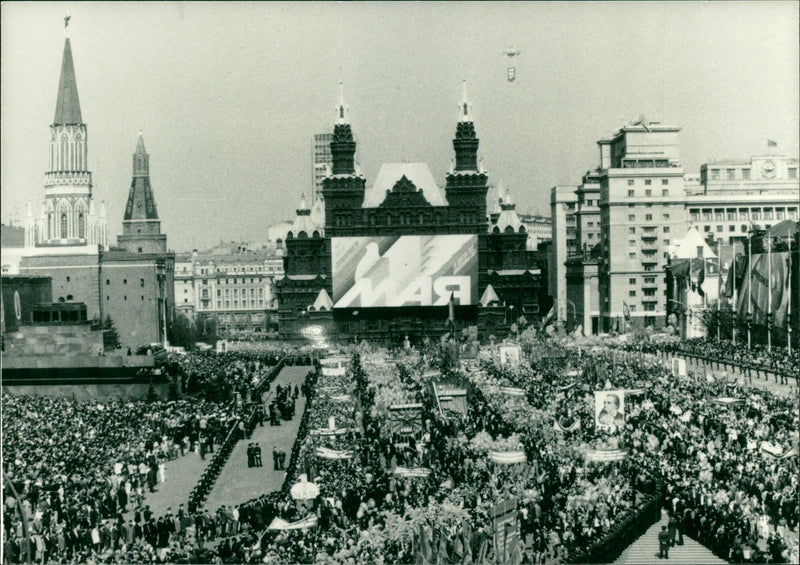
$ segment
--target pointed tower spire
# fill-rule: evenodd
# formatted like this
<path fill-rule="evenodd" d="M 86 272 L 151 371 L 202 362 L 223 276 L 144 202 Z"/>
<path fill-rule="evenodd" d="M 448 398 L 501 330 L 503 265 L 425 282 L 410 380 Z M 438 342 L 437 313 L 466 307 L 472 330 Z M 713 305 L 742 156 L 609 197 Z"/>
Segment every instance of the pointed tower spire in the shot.
<path fill-rule="evenodd" d="M 70 40 L 68 36 L 65 40 L 56 109 L 54 120 L 54 125 L 81 124 L 82 120 L 76 80 L 71 48 Z M 64 19 L 68 23 L 68 17 Z"/>
<path fill-rule="evenodd" d="M 154 197 L 152 191 L 149 173 L 149 156 L 145 148 L 142 131 L 140 129 L 135 151 L 132 157 L 132 180 L 122 224 L 123 232 L 118 238 L 118 245 L 131 252 L 146 253 L 166 253 L 166 234 L 162 234 L 160 230 L 161 226 Z"/>
<path fill-rule="evenodd" d="M 462 101 L 459 106 L 459 122 L 472 122 L 473 120 L 470 111 L 471 104 L 469 102 L 467 92 L 467 83 L 465 78 L 463 81 L 463 96 Z"/>
<path fill-rule="evenodd" d="M 330 145 L 332 158 L 332 175 L 348 174 L 350 175 L 355 174 L 355 164 L 354 157 L 356 146 L 349 121 L 349 113 L 347 108 L 344 103 L 343 90 L 343 84 L 340 82 L 340 101 L 337 107 L 337 120 L 334 127 L 333 138 Z"/>
<path fill-rule="evenodd" d="M 336 124 L 345 124 L 349 123 L 349 113 L 348 108 L 345 104 L 344 99 L 343 82 L 340 82 L 340 99 L 339 103 L 336 107 Z"/>
<path fill-rule="evenodd" d="M 463 87 L 463 98 L 460 105 L 459 118 L 457 125 L 456 135 L 453 143 L 456 155 L 456 163 L 455 172 L 468 171 L 479 171 L 478 167 L 477 152 L 479 141 L 476 135 L 467 95 L 466 80 L 464 80 Z"/>

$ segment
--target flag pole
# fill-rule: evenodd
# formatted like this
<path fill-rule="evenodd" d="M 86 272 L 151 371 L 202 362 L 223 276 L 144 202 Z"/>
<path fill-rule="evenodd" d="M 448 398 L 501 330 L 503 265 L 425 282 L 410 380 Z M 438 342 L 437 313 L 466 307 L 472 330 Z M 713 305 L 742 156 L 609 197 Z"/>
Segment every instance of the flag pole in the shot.
<path fill-rule="evenodd" d="M 748 305 L 747 320 L 747 329 L 748 349 L 751 349 L 751 336 L 752 314 L 752 303 L 751 299 L 752 289 L 752 225 L 751 230 L 748 234 L 748 294 L 747 301 Z"/>
<path fill-rule="evenodd" d="M 736 346 L 736 325 L 738 310 L 736 287 L 736 244 L 734 243 L 733 253 L 732 270 L 733 280 L 732 303 L 731 307 L 732 315 L 732 337 L 733 345 Z"/>
<path fill-rule="evenodd" d="M 772 258 L 772 242 L 771 238 L 768 234 L 767 237 L 768 265 L 768 306 L 767 310 L 768 340 L 768 352 L 771 352 L 772 336 L 772 263 L 771 256 Z"/>
<path fill-rule="evenodd" d="M 721 256 L 720 251 L 723 244 L 719 243 L 717 255 L 718 261 L 718 270 L 717 277 L 718 281 L 717 296 L 717 340 L 719 344 L 721 337 L 721 311 L 720 307 L 721 299 L 720 285 L 721 279 Z"/>
<path fill-rule="evenodd" d="M 791 300 L 792 290 L 792 268 L 793 264 L 792 251 L 792 237 L 791 228 L 787 229 L 788 245 L 789 266 L 788 279 L 788 291 L 787 314 L 787 348 L 790 356 L 792 352 L 791 336 L 792 330 L 791 324 L 792 320 Z"/>

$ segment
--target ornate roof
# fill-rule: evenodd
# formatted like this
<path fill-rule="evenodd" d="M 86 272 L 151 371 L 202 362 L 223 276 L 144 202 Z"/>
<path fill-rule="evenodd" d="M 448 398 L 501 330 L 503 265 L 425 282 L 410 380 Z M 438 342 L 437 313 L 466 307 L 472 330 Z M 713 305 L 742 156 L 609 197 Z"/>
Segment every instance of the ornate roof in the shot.
<path fill-rule="evenodd" d="M 442 191 L 436 183 L 428 165 L 424 163 L 383 163 L 379 171 L 374 184 L 365 197 L 362 208 L 377 208 L 385 201 L 388 192 L 394 189 L 398 182 L 404 177 L 418 189 L 422 191 L 422 195 L 431 206 L 447 206 L 448 204 Z"/>
<path fill-rule="evenodd" d="M 69 37 L 65 41 L 57 100 L 57 105 L 54 120 L 54 124 L 60 125 L 67 124 L 83 124 L 81 114 L 78 93 Z"/>
<path fill-rule="evenodd" d="M 320 236 L 324 227 L 316 224 L 312 218 L 311 211 L 307 206 L 304 194 L 301 197 L 300 207 L 296 211 L 296 216 L 292 228 L 287 235 L 298 237 L 303 234 L 308 237 L 313 237 L 315 230 Z"/>
<path fill-rule="evenodd" d="M 159 220 L 156 204 L 152 192 L 148 170 L 145 163 L 148 156 L 144 148 L 143 137 L 140 133 L 134 158 L 133 177 L 123 221 L 138 220 Z M 143 161 L 139 160 L 140 157 L 146 159 Z"/>
<path fill-rule="evenodd" d="M 507 189 L 500 203 L 501 212 L 495 225 L 489 227 L 490 232 L 498 231 L 501 233 L 512 231 L 516 233 L 524 233 L 526 230 L 515 210 L 516 205 L 514 204 L 508 189 Z"/>

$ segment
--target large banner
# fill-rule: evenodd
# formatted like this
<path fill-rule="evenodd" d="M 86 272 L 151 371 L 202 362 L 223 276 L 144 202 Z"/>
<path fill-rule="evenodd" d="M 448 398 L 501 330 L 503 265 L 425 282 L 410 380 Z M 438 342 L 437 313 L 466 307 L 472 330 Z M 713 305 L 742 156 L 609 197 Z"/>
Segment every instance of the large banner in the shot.
<path fill-rule="evenodd" d="M 767 313 L 772 311 L 774 325 L 782 328 L 785 324 L 790 291 L 789 286 L 790 280 L 789 275 L 791 268 L 791 258 L 788 252 L 771 253 L 771 270 L 767 253 L 752 256 L 753 264 L 749 275 L 745 272 L 741 288 L 737 288 L 737 292 L 739 301 L 737 311 L 740 318 L 745 319 L 748 312 L 748 298 L 752 311 L 754 324 L 762 325 L 767 323 Z M 771 305 L 769 291 L 771 285 Z"/>
<path fill-rule="evenodd" d="M 348 237 L 332 238 L 332 275 L 334 308 L 420 306 L 448 306 L 452 294 L 454 304 L 465 305 L 478 303 L 477 275 L 478 257 L 476 235 L 407 236 Z"/>
<path fill-rule="evenodd" d="M 595 404 L 596 426 L 599 428 L 610 428 L 614 426 L 620 427 L 624 425 L 624 410 L 625 390 L 604 390 L 602 391 L 595 391 Z"/>

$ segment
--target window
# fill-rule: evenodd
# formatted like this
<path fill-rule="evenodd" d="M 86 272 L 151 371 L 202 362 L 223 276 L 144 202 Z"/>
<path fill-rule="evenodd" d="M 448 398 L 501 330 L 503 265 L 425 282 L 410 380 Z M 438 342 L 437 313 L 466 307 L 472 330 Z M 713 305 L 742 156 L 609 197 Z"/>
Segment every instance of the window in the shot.
<path fill-rule="evenodd" d="M 652 180 L 650 179 L 646 179 L 645 181 L 645 185 L 648 186 L 650 186 L 652 184 Z"/>
<path fill-rule="evenodd" d="M 726 216 L 728 221 L 736 221 L 736 211 L 734 210 L 728 210 Z"/>
<path fill-rule="evenodd" d="M 670 227 L 668 226 L 664 226 L 663 229 L 663 233 L 670 233 Z"/>
<path fill-rule="evenodd" d="M 663 242 L 664 245 L 670 245 L 670 241 L 669 239 L 665 239 Z"/>
<path fill-rule="evenodd" d="M 748 231 L 748 226 L 744 224 L 743 223 L 740 227 L 740 231 L 743 232 L 743 233 Z"/>
<path fill-rule="evenodd" d="M 662 196 L 668 196 L 669 194 L 669 190 L 667 189 L 662 189 Z"/>
<path fill-rule="evenodd" d="M 670 220 L 670 215 L 669 213 L 665 213 L 664 215 L 663 213 L 663 220 L 668 221 Z"/>
<path fill-rule="evenodd" d="M 628 215 L 628 221 L 634 222 L 635 220 L 635 215 Z"/>
<path fill-rule="evenodd" d="M 629 255 L 629 259 L 635 259 L 636 257 L 636 253 L 634 252 L 630 252 Z"/>
<path fill-rule="evenodd" d="M 61 216 L 61 226 L 60 224 L 61 238 L 63 239 L 67 238 L 67 217 L 66 213 L 62 213 Z"/>
<path fill-rule="evenodd" d="M 645 193 L 648 197 L 652 196 L 652 190 L 650 189 L 646 189 Z"/>
<path fill-rule="evenodd" d="M 106 279 L 106 284 L 107 286 L 110 285 L 110 279 Z"/>
<path fill-rule="evenodd" d="M 628 186 L 633 186 L 634 184 L 634 180 L 632 179 L 628 179 L 627 182 Z"/>
<path fill-rule="evenodd" d="M 646 214 L 646 221 L 652 221 L 653 217 L 653 215 L 651 214 Z"/>
<path fill-rule="evenodd" d="M 757 221 L 761 219 L 761 214 L 760 210 L 753 210 L 752 213 L 752 219 L 753 221 Z"/>
<path fill-rule="evenodd" d="M 726 172 L 726 179 L 729 180 L 735 180 L 735 170 L 733 169 L 727 169 Z"/>
<path fill-rule="evenodd" d="M 629 243 L 629 247 L 636 247 L 636 241 L 634 240 L 629 240 L 628 245 Z"/>
<path fill-rule="evenodd" d="M 719 177 L 720 173 L 719 169 L 712 169 L 711 172 L 711 179 L 714 180 L 719 180 L 720 176 Z"/>
<path fill-rule="evenodd" d="M 635 277 L 633 278 L 629 278 L 629 284 L 636 284 L 636 279 Z"/>
<path fill-rule="evenodd" d="M 629 293 L 629 297 L 635 297 L 636 295 L 636 291 L 634 290 L 630 290 Z"/>
<path fill-rule="evenodd" d="M 142 247 L 138 247 L 138 252 L 140 255 L 143 251 L 143 248 Z"/>
<path fill-rule="evenodd" d="M 669 183 L 669 179 L 661 179 L 661 184 L 664 185 L 668 185 Z"/>
<path fill-rule="evenodd" d="M 655 277 L 644 277 L 644 283 L 647 284 L 654 284 L 655 282 Z"/>
<path fill-rule="evenodd" d="M 145 281 L 142 277 L 142 279 L 140 279 L 140 286 L 143 287 L 145 286 Z"/>
<path fill-rule="evenodd" d="M 735 227 L 734 225 L 730 225 L 729 228 L 729 232 L 733 232 L 735 231 Z"/>
<path fill-rule="evenodd" d="M 635 191 L 631 189 L 629 189 L 628 192 L 628 197 L 634 197 L 635 195 Z"/>
<path fill-rule="evenodd" d="M 628 233 L 631 234 L 635 234 L 636 230 L 636 228 L 634 227 L 629 227 L 628 229 Z"/>
<path fill-rule="evenodd" d="M 795 167 L 789 167 L 788 170 L 788 178 L 792 179 L 797 178 L 797 170 L 799 170 Z"/>
<path fill-rule="evenodd" d="M 141 300 L 144 301 L 144 295 L 141 295 Z"/>
<path fill-rule="evenodd" d="M 711 227 L 707 225 L 705 226 L 704 227 L 704 232 L 706 232 L 706 233 L 711 231 L 710 228 Z"/>
<path fill-rule="evenodd" d="M 742 169 L 742 178 L 745 180 L 750 180 L 751 178 L 751 169 L 747 168 L 743 168 L 745 169 Z"/>
<path fill-rule="evenodd" d="M 643 306 L 644 310 L 647 311 L 655 311 L 656 307 L 656 303 L 646 302 Z"/>
<path fill-rule="evenodd" d="M 124 301 L 127 301 L 127 295 L 124 296 Z"/>
<path fill-rule="evenodd" d="M 127 279 L 123 279 L 123 284 L 127 284 Z"/>

